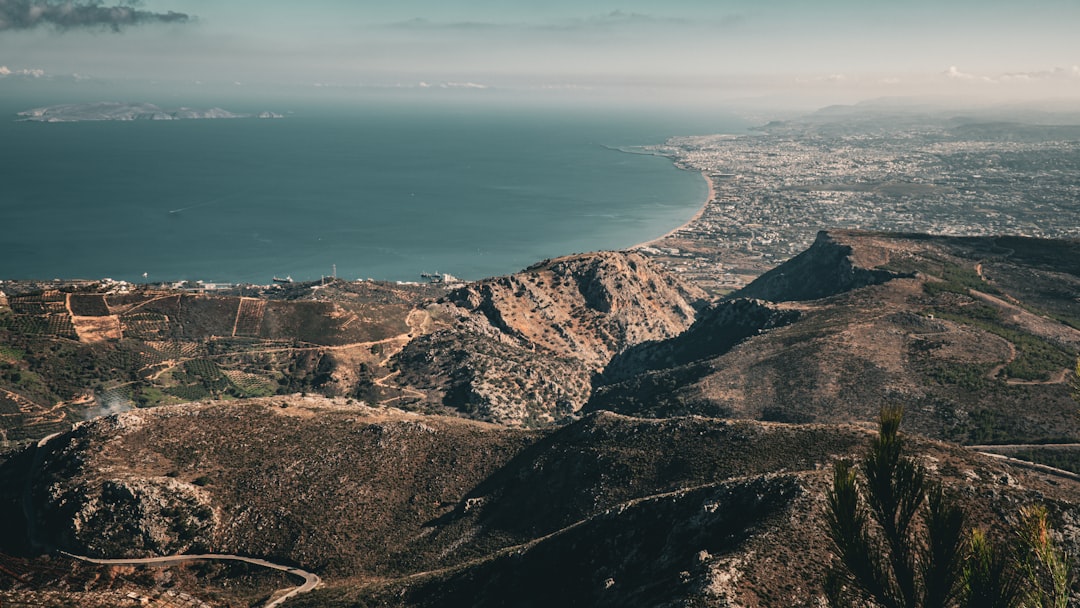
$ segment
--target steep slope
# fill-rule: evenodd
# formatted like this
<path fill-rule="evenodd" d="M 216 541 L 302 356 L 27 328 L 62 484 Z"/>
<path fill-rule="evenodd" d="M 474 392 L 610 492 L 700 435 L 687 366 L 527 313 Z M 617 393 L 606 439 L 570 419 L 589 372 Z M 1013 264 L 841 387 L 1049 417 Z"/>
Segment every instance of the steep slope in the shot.
<path fill-rule="evenodd" d="M 0 308 L 0 440 L 29 441 L 69 428 L 72 422 L 130 408 L 182 403 L 205 398 L 253 397 L 304 392 L 351 397 L 371 404 L 448 412 L 508 424 L 542 425 L 567 416 L 587 401 L 592 378 L 614 355 L 639 342 L 673 337 L 690 325 L 704 294 L 655 269 L 637 253 L 599 252 L 549 260 L 517 274 L 469 284 L 448 293 L 445 286 L 339 281 L 286 285 L 263 289 L 238 288 L 231 294 L 145 286 L 121 288 L 109 282 L 5 283 Z"/>
<path fill-rule="evenodd" d="M 767 295 L 787 302 L 782 309 L 799 313 L 798 321 L 754 335 L 732 329 L 731 320 L 702 318 L 692 331 L 724 345 L 742 336 L 747 338 L 729 350 L 676 360 L 669 352 L 693 353 L 681 345 L 682 338 L 635 348 L 638 360 L 671 361 L 667 367 L 647 366 L 631 378 L 620 367 L 605 375 L 611 383 L 596 390 L 586 410 L 606 409 L 638 415 L 664 416 L 689 413 L 799 422 L 843 422 L 873 419 L 881 403 L 907 404 L 910 428 L 931 436 L 965 442 L 1024 443 L 1080 439 L 1080 429 L 1066 380 L 1080 345 L 1080 303 L 1075 299 L 1080 278 L 1072 273 L 1080 259 L 1080 248 L 1071 242 L 839 232 L 822 235 L 814 247 L 735 295 Z M 785 283 L 780 277 L 799 276 L 801 283 Z M 808 291 L 804 286 L 816 280 L 821 287 Z M 830 297 L 806 300 L 828 292 Z"/>
<path fill-rule="evenodd" d="M 847 451 L 862 435 L 819 428 L 795 429 L 704 419 L 648 421 L 602 413 L 555 431 L 529 432 L 462 420 L 374 410 L 311 398 L 285 402 L 267 401 L 170 406 L 103 417 L 53 439 L 26 457 L 8 460 L 2 471 L 7 512 L 30 518 L 28 527 L 14 521 L 4 532 L 8 548 L 28 545 L 20 534 L 33 534 L 32 544 L 97 556 L 137 556 L 195 551 L 249 554 L 305 565 L 330 574 L 398 575 L 447 566 L 546 535 L 622 502 L 742 475 L 761 474 L 781 467 L 816 468 L 835 450 Z M 766 447 L 782 437 L 784 449 Z"/>
<path fill-rule="evenodd" d="M 613 357 L 638 344 L 674 337 L 691 325 L 704 294 L 653 268 L 640 254 L 629 252 L 599 252 L 548 260 L 513 275 L 480 281 L 457 289 L 426 310 L 437 323 L 431 335 L 410 342 L 391 362 L 400 375 L 391 380 L 412 391 L 428 394 L 427 403 L 442 405 L 481 419 L 510 424 L 551 422 L 578 410 L 588 398 L 593 376 L 601 371 Z"/>
<path fill-rule="evenodd" d="M 862 452 L 870 431 L 850 426 L 794 425 L 691 417 L 650 421 L 600 412 L 557 430 L 529 432 L 462 420 L 363 408 L 326 400 L 305 400 L 202 404 L 125 413 L 88 423 L 0 466 L 5 512 L 29 514 L 37 542 L 75 552 L 114 557 L 192 550 L 251 555 L 316 571 L 327 587 L 291 601 L 301 606 L 558 604 L 645 606 L 731 602 L 749 606 L 816 606 L 829 551 L 821 520 L 831 461 Z M 1019 505 L 1037 500 L 1049 506 L 1069 548 L 1078 546 L 1080 483 L 1065 477 L 1052 478 L 954 447 L 912 438 L 911 449 L 984 526 L 1001 526 Z M 6 518 L 1 533 L 7 544 L 28 530 L 21 516 Z"/>
<path fill-rule="evenodd" d="M 305 564 L 329 572 L 395 571 L 412 560 L 414 535 L 479 482 L 534 439 L 531 434 L 466 421 L 371 410 L 313 398 L 233 404 L 193 404 L 136 411 L 98 419 L 52 440 L 42 449 L 21 500 L 30 500 L 37 544 L 95 556 L 138 556 L 187 552 L 235 553 Z M 428 542 L 428 550 L 447 548 Z"/>
<path fill-rule="evenodd" d="M 633 344 L 675 335 L 683 331 L 694 319 L 696 302 L 705 300 L 703 294 L 654 268 L 642 255 L 631 252 L 599 252 L 548 260 L 530 267 L 521 273 L 471 284 L 450 294 L 446 300 L 468 311 L 483 314 L 494 327 L 524 344 L 565 356 L 574 356 L 596 371 L 602 369 L 614 354 Z"/>
<path fill-rule="evenodd" d="M 886 247 L 875 247 L 861 240 L 857 249 L 848 241 L 851 233 L 821 231 L 811 247 L 782 265 L 767 272 L 736 293 L 731 297 L 754 298 L 775 302 L 814 300 L 870 285 L 880 284 L 904 275 L 875 267 L 887 263 L 890 249 Z"/>
<path fill-rule="evenodd" d="M 701 312 L 693 324 L 684 332 L 673 338 L 666 340 L 645 342 L 630 348 L 614 357 L 604 371 L 602 381 L 608 383 L 631 377 L 638 373 L 677 366 L 706 358 L 720 356 L 743 340 L 763 332 L 795 322 L 801 314 L 797 308 L 790 306 L 778 306 L 759 300 L 735 299 L 713 304 Z"/>

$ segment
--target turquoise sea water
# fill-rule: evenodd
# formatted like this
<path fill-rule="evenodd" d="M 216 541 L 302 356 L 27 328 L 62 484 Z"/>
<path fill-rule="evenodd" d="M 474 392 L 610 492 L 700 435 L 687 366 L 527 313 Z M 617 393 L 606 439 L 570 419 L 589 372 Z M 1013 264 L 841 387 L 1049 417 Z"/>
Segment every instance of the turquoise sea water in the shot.
<path fill-rule="evenodd" d="M 418 281 L 420 272 L 446 272 L 468 280 L 512 272 L 544 258 L 584 251 L 627 247 L 660 235 L 685 222 L 702 205 L 707 186 L 700 175 L 679 170 L 666 158 L 620 153 L 605 146 L 655 145 L 671 135 L 739 130 L 744 128 L 729 117 L 688 120 L 646 113 L 387 105 L 298 109 L 281 120 L 197 120 L 166 122 L 91 122 L 55 124 L 14 122 L 14 107 L 0 123 L 0 222 L 0 278 L 111 278 L 136 281 L 191 280 L 268 283 L 273 275 L 303 280 L 329 275 L 334 264 L 339 277 Z"/>

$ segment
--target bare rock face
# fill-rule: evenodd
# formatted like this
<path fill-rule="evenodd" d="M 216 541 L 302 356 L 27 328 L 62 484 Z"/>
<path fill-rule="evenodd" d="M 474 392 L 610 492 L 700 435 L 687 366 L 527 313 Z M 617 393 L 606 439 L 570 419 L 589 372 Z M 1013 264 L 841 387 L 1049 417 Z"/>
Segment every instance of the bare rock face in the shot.
<path fill-rule="evenodd" d="M 209 546 L 215 531 L 215 518 L 207 493 L 197 486 L 169 478 L 103 480 L 98 488 L 74 488 L 74 496 L 65 492 L 64 499 L 76 496 L 81 503 L 64 536 L 69 536 L 77 546 L 85 547 L 92 553 L 105 556 L 116 555 L 122 552 L 152 555 L 182 553 L 197 547 Z"/>
<path fill-rule="evenodd" d="M 705 294 L 652 267 L 644 257 L 634 252 L 599 252 L 547 260 L 517 274 L 480 281 L 455 290 L 428 311 L 444 322 L 445 328 L 412 341 L 392 361 L 405 387 L 436 397 L 444 405 L 475 418 L 507 424 L 540 424 L 558 420 L 579 409 L 588 399 L 592 381 L 615 356 L 636 345 L 674 337 L 690 327 Z"/>
<path fill-rule="evenodd" d="M 33 519 L 34 543 L 76 550 L 99 556 L 143 556 L 178 553 L 209 547 L 217 530 L 217 516 L 211 506 L 211 495 L 202 487 L 167 476 L 130 477 L 109 475 L 109 470 L 97 470 L 94 475 L 83 475 L 89 463 L 88 452 L 103 432 L 123 434 L 137 432 L 145 422 L 140 412 L 132 412 L 105 418 L 94 428 L 83 426 L 41 448 L 36 460 L 40 476 L 27 486 L 27 515 Z"/>
<path fill-rule="evenodd" d="M 397 358 L 401 380 L 422 391 L 442 395 L 442 404 L 474 418 L 507 425 L 526 424 L 535 425 L 553 422 L 567 416 L 588 399 L 591 388 L 590 381 L 591 372 L 579 360 L 539 355 L 534 351 L 483 336 L 470 335 L 464 332 L 442 331 L 413 340 Z"/>
<path fill-rule="evenodd" d="M 578 359 L 599 372 L 613 355 L 634 344 L 671 337 L 685 330 L 695 319 L 695 303 L 704 301 L 704 294 L 655 269 L 639 254 L 631 252 L 598 252 L 546 261 L 513 275 L 478 282 L 459 289 L 448 296 L 449 301 L 470 312 L 484 315 L 491 325 L 523 345 Z"/>

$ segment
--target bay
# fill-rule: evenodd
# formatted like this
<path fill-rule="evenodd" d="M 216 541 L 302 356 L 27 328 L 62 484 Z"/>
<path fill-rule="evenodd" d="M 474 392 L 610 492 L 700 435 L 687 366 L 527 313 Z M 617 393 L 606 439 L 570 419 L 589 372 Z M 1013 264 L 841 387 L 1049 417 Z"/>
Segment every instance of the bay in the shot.
<path fill-rule="evenodd" d="M 0 219 L 0 279 L 101 278 L 141 281 L 197 280 L 265 284 L 274 275 L 309 281 L 332 273 L 347 279 L 418 280 L 421 272 L 446 272 L 469 280 L 512 272 L 545 258 L 583 251 L 624 248 L 661 235 L 688 220 L 703 203 L 707 188 L 702 176 L 677 169 L 668 159 L 620 152 L 611 148 L 656 144 L 673 135 L 744 130 L 731 116 L 673 117 L 662 113 L 427 104 L 417 103 L 291 108 L 284 119 L 253 119 L 60 123 L 0 122 Z"/>

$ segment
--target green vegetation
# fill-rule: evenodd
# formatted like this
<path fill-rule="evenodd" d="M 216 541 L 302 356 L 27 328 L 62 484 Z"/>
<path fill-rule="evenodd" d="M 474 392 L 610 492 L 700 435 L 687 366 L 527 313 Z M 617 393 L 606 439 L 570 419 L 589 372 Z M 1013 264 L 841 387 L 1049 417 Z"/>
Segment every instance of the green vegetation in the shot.
<path fill-rule="evenodd" d="M 198 385 L 183 385 L 164 388 L 164 392 L 180 399 L 185 402 L 192 401 L 197 401 L 209 397 L 210 393 L 205 387 L 200 384 Z"/>
<path fill-rule="evenodd" d="M 135 401 L 139 407 L 154 407 L 177 401 L 168 397 L 160 388 L 149 386 L 140 386 L 135 392 Z"/>
<path fill-rule="evenodd" d="M 1019 575 L 1028 585 L 1028 596 L 1026 605 L 1035 608 L 1067 608 L 1073 561 L 1063 550 L 1056 546 L 1049 529 L 1047 509 L 1041 505 L 1034 505 L 1022 509 L 1017 552 L 1019 556 Z"/>
<path fill-rule="evenodd" d="M 1009 377 L 1022 380 L 1048 380 L 1052 374 L 1070 366 L 1073 360 L 1073 355 L 1037 337 L 1003 325 L 998 320 L 997 315 L 989 315 L 984 309 L 995 310 L 989 307 L 978 305 L 959 307 L 953 307 L 947 310 L 938 309 L 934 311 L 936 317 L 975 327 L 999 336 L 1013 344 L 1017 352 L 1016 358 L 1004 368 L 1004 373 Z"/>
<path fill-rule="evenodd" d="M 924 469 L 909 457 L 902 455 L 903 441 L 898 434 L 903 409 L 888 406 L 881 411 L 879 432 L 857 470 L 849 461 L 841 461 L 835 465 L 833 487 L 828 493 L 827 523 L 829 535 L 837 550 L 838 560 L 830 570 L 826 583 L 826 594 L 832 606 L 855 606 L 866 602 L 891 608 L 934 608 L 952 605 L 962 591 L 964 514 L 946 495 L 939 484 L 929 481 Z"/>
<path fill-rule="evenodd" d="M 1022 580 L 1012 574 L 1010 557 L 993 544 L 982 530 L 972 529 L 969 538 L 969 556 L 966 562 L 963 574 L 964 580 L 965 605 L 970 607 L 993 608 L 1020 608 L 1023 595 Z"/>
<path fill-rule="evenodd" d="M 1011 420 L 1006 416 L 994 410 L 984 409 L 971 411 L 969 415 L 968 441 L 972 444 L 984 444 L 1007 443 L 1018 438 L 1011 428 Z"/>
<path fill-rule="evenodd" d="M 1018 533 L 1009 545 L 991 543 L 984 532 L 973 528 L 965 538 L 966 517 L 960 506 L 947 496 L 939 483 L 929 480 L 923 467 L 902 452 L 903 442 L 898 433 L 903 408 L 889 406 L 881 411 L 879 432 L 857 469 L 847 460 L 835 464 L 832 489 L 827 493 L 826 523 L 838 557 L 830 569 L 824 586 L 830 606 L 880 606 L 888 608 L 1066 608 L 1071 581 L 1072 560 L 1053 541 L 1046 508 L 1039 505 L 1023 508 Z"/>
<path fill-rule="evenodd" d="M 27 353 L 21 349 L 6 345 L 0 344 L 0 359 L 12 363 L 22 361 Z"/>
<path fill-rule="evenodd" d="M 1071 394 L 1074 400 L 1080 403 L 1080 356 L 1078 356 L 1070 379 L 1069 379 Z"/>
<path fill-rule="evenodd" d="M 1061 314 L 1051 313 L 1049 316 L 1062 323 L 1080 331 L 1080 318 Z"/>
<path fill-rule="evenodd" d="M 935 258 L 930 256 L 920 259 L 909 259 L 892 261 L 881 268 L 892 272 L 909 273 L 918 272 L 941 280 L 935 281 L 925 281 L 924 290 L 930 295 L 934 296 L 944 293 L 952 293 L 967 295 L 970 289 L 991 294 L 1000 294 L 999 290 L 992 285 L 983 280 L 973 267 L 967 265 Z"/>
<path fill-rule="evenodd" d="M 979 391 L 987 388 L 991 381 L 986 377 L 992 366 L 985 364 L 957 363 L 943 361 L 937 363 L 927 371 L 927 375 L 939 384 L 948 385 L 955 385 L 967 391 Z"/>

